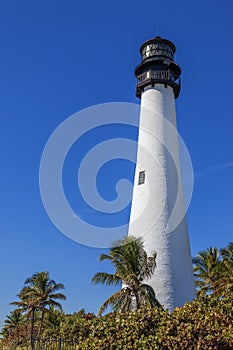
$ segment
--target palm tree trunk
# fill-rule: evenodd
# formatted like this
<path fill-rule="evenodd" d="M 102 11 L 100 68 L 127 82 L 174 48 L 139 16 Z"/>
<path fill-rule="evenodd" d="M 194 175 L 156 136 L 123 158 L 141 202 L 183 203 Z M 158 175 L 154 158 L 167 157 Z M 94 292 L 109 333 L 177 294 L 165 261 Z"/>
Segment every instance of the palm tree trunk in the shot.
<path fill-rule="evenodd" d="M 32 311 L 31 322 L 30 337 L 31 350 L 34 350 L 34 335 L 33 337 L 34 329 L 34 319 L 35 313 L 35 309 L 33 306 Z"/>
<path fill-rule="evenodd" d="M 136 305 L 136 309 L 137 311 L 140 307 L 140 304 L 138 292 L 136 290 L 134 294 L 135 296 Z"/>
<path fill-rule="evenodd" d="M 40 324 L 38 332 L 38 339 L 39 341 L 41 336 L 43 323 L 44 318 L 45 310 L 43 307 L 42 311 Z"/>

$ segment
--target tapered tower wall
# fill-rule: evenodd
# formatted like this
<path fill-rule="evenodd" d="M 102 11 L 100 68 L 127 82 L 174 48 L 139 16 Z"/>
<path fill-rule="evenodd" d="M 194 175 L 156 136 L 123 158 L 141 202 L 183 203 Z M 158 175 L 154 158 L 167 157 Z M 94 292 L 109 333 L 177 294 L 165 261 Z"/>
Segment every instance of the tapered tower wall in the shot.
<path fill-rule="evenodd" d="M 128 235 L 143 236 L 146 250 L 149 256 L 153 251 L 157 251 L 157 266 L 153 277 L 147 282 L 154 288 L 157 299 L 167 309 L 171 310 L 178 306 L 182 306 L 186 301 L 191 300 L 195 297 L 194 281 L 187 225 L 186 221 L 184 204 L 181 181 L 178 141 L 176 129 L 176 116 L 174 87 L 160 82 L 144 86 L 140 91 L 141 105 L 140 120 L 138 141 L 137 164 L 135 176 L 131 211 Z M 177 220 L 178 226 L 173 224 L 177 217 L 181 219 Z M 176 203 L 176 213 L 173 212 Z M 171 219 L 173 215 L 173 223 Z"/>

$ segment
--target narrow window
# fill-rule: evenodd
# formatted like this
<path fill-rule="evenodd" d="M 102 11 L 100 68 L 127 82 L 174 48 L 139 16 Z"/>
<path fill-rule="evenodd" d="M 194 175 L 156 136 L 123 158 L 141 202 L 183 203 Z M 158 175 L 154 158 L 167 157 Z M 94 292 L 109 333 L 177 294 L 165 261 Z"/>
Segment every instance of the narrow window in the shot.
<path fill-rule="evenodd" d="M 139 174 L 138 185 L 144 184 L 145 182 L 145 171 L 140 171 Z"/>

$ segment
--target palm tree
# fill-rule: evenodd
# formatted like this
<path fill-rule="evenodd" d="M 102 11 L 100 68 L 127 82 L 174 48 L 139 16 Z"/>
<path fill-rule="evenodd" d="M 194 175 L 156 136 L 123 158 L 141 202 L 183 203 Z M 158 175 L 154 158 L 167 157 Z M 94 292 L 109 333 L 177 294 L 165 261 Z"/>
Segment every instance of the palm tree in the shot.
<path fill-rule="evenodd" d="M 155 296 L 153 288 L 144 282 L 152 276 L 156 266 L 156 253 L 154 252 L 151 257 L 148 257 L 144 247 L 143 238 L 136 238 L 132 236 L 129 236 L 116 242 L 110 250 L 109 254 L 101 254 L 99 258 L 100 261 L 109 260 L 113 265 L 115 269 L 114 274 L 103 272 L 96 273 L 92 279 L 93 284 L 103 284 L 117 286 L 123 284 L 122 288 L 116 292 L 106 300 L 99 310 L 97 315 L 101 315 L 108 306 L 111 305 L 114 311 L 120 312 L 121 311 L 128 311 L 140 308 L 146 306 L 148 307 L 161 306 Z"/>
<path fill-rule="evenodd" d="M 223 267 L 219 252 L 216 247 L 211 247 L 201 252 L 194 258 L 193 258 L 195 282 L 198 289 L 198 295 L 202 292 L 207 293 L 212 293 L 216 294 L 219 290 L 219 285 L 220 279 L 222 275 Z"/>
<path fill-rule="evenodd" d="M 46 321 L 46 329 L 49 328 L 54 329 L 59 328 L 61 323 L 64 318 L 64 312 L 53 307 L 51 307 L 50 306 L 49 311 L 46 316 L 45 323 Z"/>
<path fill-rule="evenodd" d="M 5 340 L 9 341 L 11 343 L 7 343 L 16 346 L 21 345 L 21 348 L 24 342 L 26 346 L 28 332 L 28 328 L 25 316 L 24 316 L 20 310 L 16 309 L 12 311 L 11 311 L 9 315 L 5 319 L 3 328 L 1 332 L 1 334 Z"/>
<path fill-rule="evenodd" d="M 37 300 L 30 297 L 29 288 L 30 287 L 23 287 L 22 289 L 17 296 L 18 296 L 20 300 L 15 302 L 11 302 L 10 304 L 18 307 L 18 310 L 24 314 L 26 318 L 31 320 L 30 334 L 30 338 L 31 348 L 33 350 L 34 348 L 34 343 L 33 338 L 34 332 L 35 312 L 37 310 L 38 306 Z"/>
<path fill-rule="evenodd" d="M 223 268 L 223 276 L 221 280 L 221 286 L 223 290 L 233 291 L 233 242 L 230 242 L 227 247 L 228 248 L 224 248 L 220 249 L 220 253 L 222 258 Z"/>
<path fill-rule="evenodd" d="M 5 319 L 4 324 L 2 332 L 6 334 L 13 331 L 23 325 L 25 325 L 25 318 L 21 311 L 18 309 L 16 309 L 12 311 L 11 310 L 10 315 L 6 316 L 6 321 Z"/>
<path fill-rule="evenodd" d="M 38 303 L 38 308 L 41 312 L 41 319 L 38 334 L 39 339 L 41 335 L 45 311 L 49 311 L 50 306 L 59 309 L 63 309 L 60 303 L 55 300 L 64 300 L 67 298 L 63 293 L 57 292 L 61 289 L 65 288 L 63 284 L 57 283 L 53 280 L 49 278 L 49 272 L 39 272 L 41 273 L 36 273 L 31 277 L 26 280 L 25 283 L 30 290 L 30 295 L 33 299 L 37 299 Z"/>
<path fill-rule="evenodd" d="M 25 285 L 18 295 L 21 301 L 10 303 L 18 306 L 20 310 L 26 313 L 27 317 L 31 317 L 31 344 L 32 350 L 34 346 L 33 341 L 35 314 L 36 310 L 41 313 L 40 322 L 38 330 L 38 337 L 40 340 L 44 318 L 45 312 L 48 311 L 49 313 L 49 307 L 54 307 L 58 309 L 62 309 L 61 304 L 56 300 L 65 300 L 66 298 L 63 293 L 57 292 L 61 289 L 64 289 L 64 285 L 60 283 L 56 283 L 54 280 L 50 279 L 48 272 L 40 272 L 33 274 L 30 278 L 26 278 Z"/>

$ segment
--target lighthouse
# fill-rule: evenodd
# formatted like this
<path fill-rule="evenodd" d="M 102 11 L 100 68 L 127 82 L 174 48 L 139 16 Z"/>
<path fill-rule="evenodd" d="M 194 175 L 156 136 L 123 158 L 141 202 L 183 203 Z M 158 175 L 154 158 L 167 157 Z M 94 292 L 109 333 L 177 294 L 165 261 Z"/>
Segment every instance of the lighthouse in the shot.
<path fill-rule="evenodd" d="M 128 234 L 138 237 L 143 237 L 145 249 L 148 255 L 155 251 L 157 252 L 157 266 L 151 279 L 145 282 L 152 286 L 161 305 L 170 311 L 177 307 L 182 306 L 185 302 L 190 301 L 195 297 L 194 281 L 187 224 L 186 219 L 179 156 L 179 147 L 176 118 L 175 100 L 179 97 L 181 87 L 180 82 L 181 69 L 173 58 L 177 47 L 170 41 L 157 36 L 141 44 L 140 52 L 142 57 L 141 63 L 135 68 L 135 74 L 137 79 L 136 96 L 141 99 L 138 142 L 137 157 Z"/>

